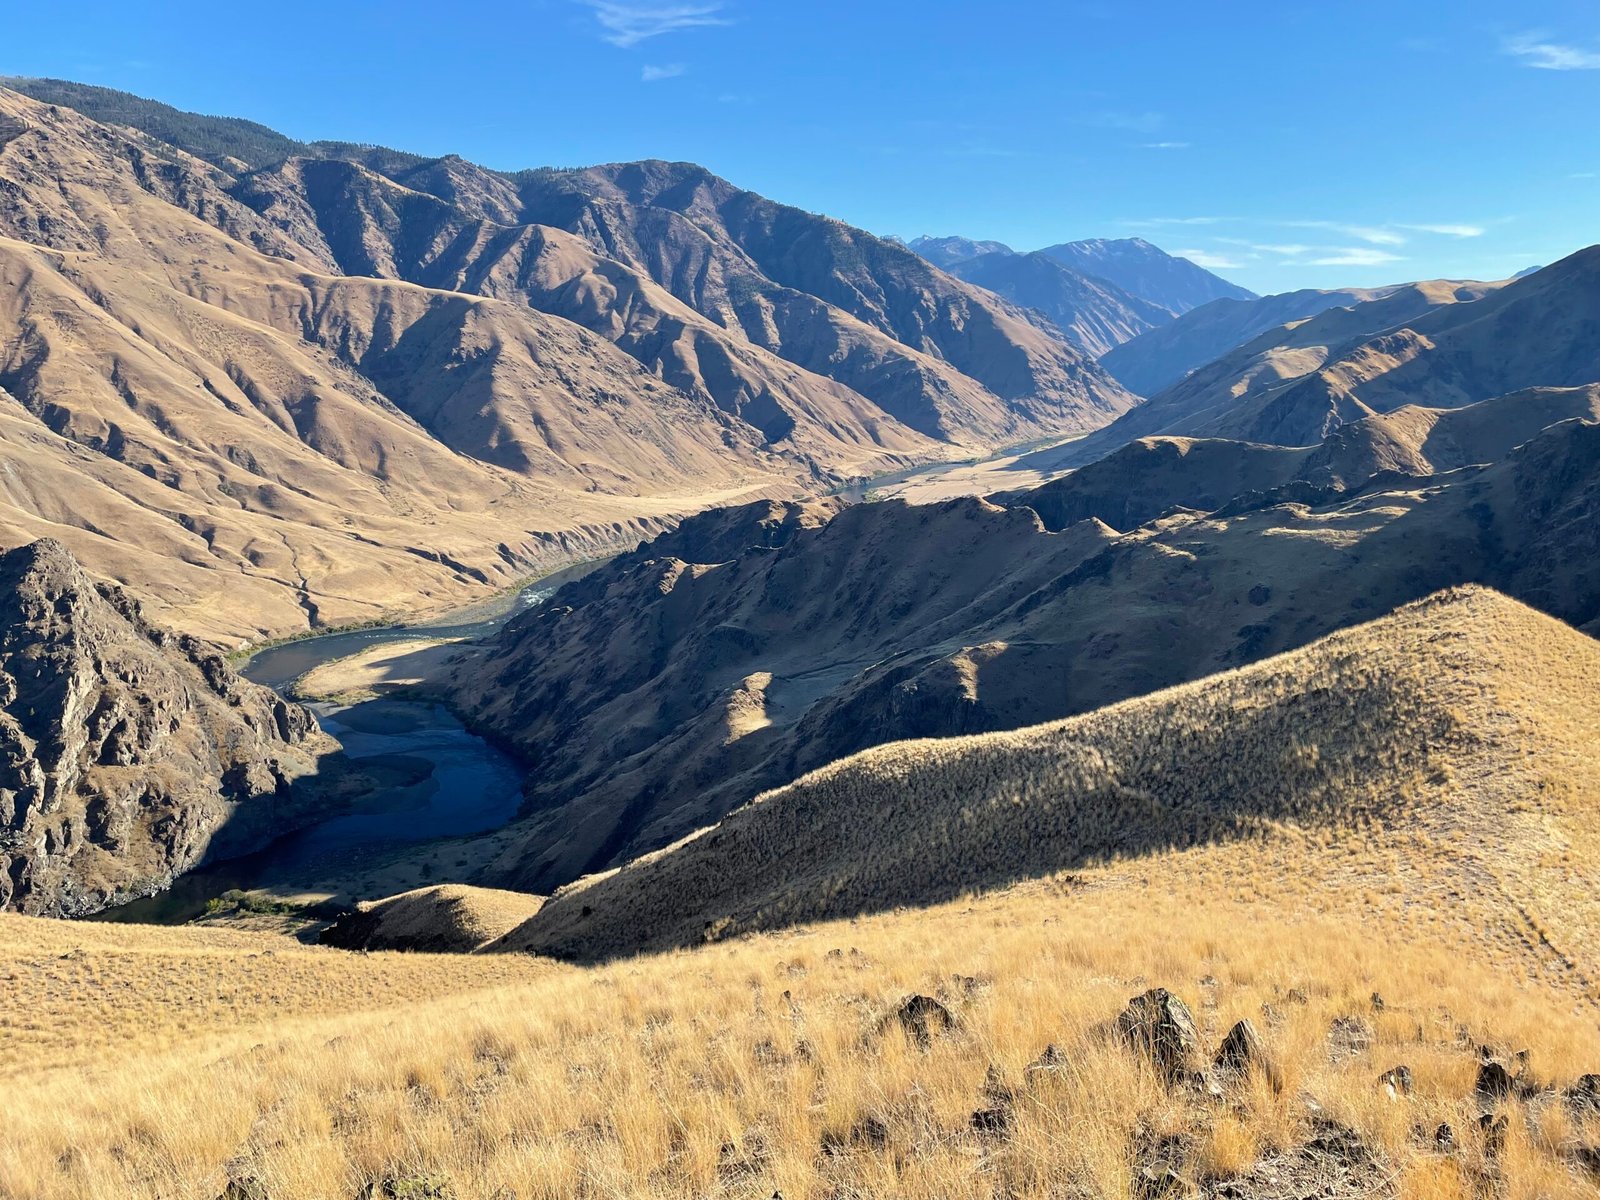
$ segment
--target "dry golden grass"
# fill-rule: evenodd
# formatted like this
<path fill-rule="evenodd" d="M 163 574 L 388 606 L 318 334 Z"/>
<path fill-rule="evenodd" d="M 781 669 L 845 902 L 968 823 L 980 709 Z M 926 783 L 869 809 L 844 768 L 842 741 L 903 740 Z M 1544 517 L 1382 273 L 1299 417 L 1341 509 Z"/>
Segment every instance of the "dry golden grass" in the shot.
<path fill-rule="evenodd" d="M 466 993 L 538 977 L 556 968 L 529 958 L 498 957 L 457 961 L 444 984 L 437 969 L 416 956 L 393 954 L 360 955 L 303 945 L 286 937 L 213 928 L 165 928 L 43 920 L 0 913 L 0 1074 L 24 1074 L 83 1064 L 107 1064 L 181 1045 L 194 1054 L 197 1041 L 225 1048 L 252 1045 L 270 1027 L 287 1020 L 361 1012 L 427 1000 L 443 990 Z"/>
<path fill-rule="evenodd" d="M 417 950 L 460 953 L 469 952 L 499 938 L 535 914 L 543 902 L 543 898 L 525 893 L 447 884 L 416 889 L 374 902 L 360 904 L 355 912 L 340 918 L 321 938 L 324 943 L 348 948 Z"/>
<path fill-rule="evenodd" d="M 1169 869 L 1238 880 L 1238 885 L 1348 914 L 1379 908 L 1394 927 L 1429 932 L 1462 923 L 1519 955 L 1529 946 L 1577 987 L 1595 979 L 1600 921 L 1600 763 L 1593 736 L 1600 723 L 1600 645 L 1559 622 L 1482 588 L 1448 592 L 1261 663 L 1070 719 L 1011 732 L 891 744 L 852 756 L 758 799 L 705 831 L 616 871 L 561 890 L 505 946 L 580 959 L 693 944 L 743 932 L 936 900 L 1037 875 L 1189 848 Z"/>
<path fill-rule="evenodd" d="M 936 759 L 974 786 L 963 807 L 945 813 L 935 789 L 917 790 L 921 842 L 909 853 L 848 830 L 863 875 L 902 863 L 946 900 L 841 895 L 858 915 L 807 926 L 814 898 L 755 911 L 720 941 L 576 969 L 516 955 L 343 954 L 223 932 L 0 921 L 1 1020 L 9 1113 L 0 1128 L 0 1195 L 10 1200 L 216 1200 L 231 1181 L 274 1200 L 432 1195 L 474 1200 L 724 1196 L 794 1200 L 1128 1198 L 1161 1146 L 1182 1194 L 1263 1200 L 1344 1182 L 1345 1192 L 1442 1200 L 1528 1200 L 1596 1195 L 1579 1154 L 1600 1144 L 1600 1118 L 1569 1105 L 1562 1091 L 1600 1063 L 1592 962 L 1597 650 L 1569 629 L 1482 590 L 1465 590 L 1241 672 L 1037 731 L 945 743 Z M 1114 1035 L 1114 1020 L 1131 997 L 1159 985 L 1190 1003 L 1208 1056 L 1238 1019 L 1254 1021 L 1281 1081 L 1255 1070 L 1217 1097 L 1165 1083 Z M 1042 869 L 1058 820 L 1029 825 L 974 784 L 1004 779 L 1005 755 L 973 759 L 970 749 L 1120 766 L 1120 787 L 1072 809 L 1084 823 L 1123 820 L 1129 845 L 1070 871 Z M 652 875 L 673 851 L 633 870 L 673 887 L 615 891 L 628 872 L 574 890 L 556 903 L 621 906 L 602 933 L 636 922 L 646 943 L 685 919 L 672 888 L 703 905 L 721 902 L 710 874 Z M 1526 1050 L 1525 1088 L 1491 1106 L 1506 1122 L 1500 1148 L 1483 1132 L 1474 1088 L 1481 1046 L 1513 1065 Z M 803 840 L 794 826 L 787 864 L 724 843 L 721 869 L 807 877 L 834 832 Z M 956 1025 L 922 1046 L 892 1016 L 910 994 L 938 997 Z M 960 889 L 1000 884 L 1002 853 L 1040 877 L 976 896 Z M 972 1118 L 1008 1090 L 1009 1128 L 984 1133 Z M 796 785 L 815 789 L 905 747 L 889 747 Z M 1262 748 L 1298 708 L 1304 737 Z M 1392 1094 L 1379 1076 L 1404 1064 L 1413 1091 Z M 1254 787 L 1250 805 L 1225 811 L 1226 796 Z M 1164 789 L 1135 783 L 1158 768 L 1170 771 Z M 1052 1044 L 1060 1067 L 1028 1070 Z"/>
<path fill-rule="evenodd" d="M 1558 1096 L 1507 1102 L 1508 1144 L 1499 1159 L 1486 1157 L 1472 1094 L 1475 1042 L 1529 1052 L 1533 1074 L 1558 1086 L 1600 1062 L 1593 1010 L 1479 961 L 1467 942 L 1392 941 L 1380 927 L 1302 914 L 1280 899 L 1247 899 L 1168 876 L 1157 859 L 1144 879 L 1110 874 L 1026 884 L 999 894 L 581 970 L 559 968 L 497 990 L 463 991 L 484 958 L 349 956 L 337 960 L 354 979 L 401 960 L 438 988 L 436 999 L 384 997 L 370 1013 L 323 1011 L 322 980 L 304 972 L 281 979 L 285 1007 L 252 1048 L 222 1054 L 184 1042 L 202 1023 L 178 996 L 151 999 L 165 1013 L 164 1050 L 125 1042 L 116 1054 L 84 1055 L 101 1037 L 98 1009 L 60 1001 L 47 1012 L 70 1066 L 9 1079 L 7 1120 L 0 1132 L 0 1194 L 20 1200 L 55 1198 L 213 1200 L 231 1179 L 259 1181 L 271 1198 L 355 1197 L 366 1183 L 392 1178 L 446 1182 L 459 1200 L 596 1196 L 975 1197 L 1129 1197 L 1140 1143 L 1169 1132 L 1189 1139 L 1181 1175 L 1196 1192 L 1300 1145 L 1328 1118 L 1353 1127 L 1398 1195 L 1467 1199 L 1483 1184 L 1515 1200 L 1595 1194 L 1567 1159 L 1600 1132 L 1566 1113 Z M 1131 995 L 1160 983 L 1189 1000 L 1208 1050 L 1241 1017 L 1255 1021 L 1285 1078 L 1280 1093 L 1253 1076 L 1220 1103 L 1166 1088 L 1107 1028 Z M 884 1019 L 910 992 L 940 996 L 959 1024 L 925 1049 Z M 1009 1137 L 984 1137 L 970 1126 L 991 1070 L 1017 1094 Z M 121 929 L 151 971 L 195 934 Z M 1370 1025 L 1372 1046 L 1340 1054 L 1329 1028 L 1348 1016 Z M 1377 1076 L 1401 1062 L 1414 1072 L 1415 1094 L 1391 1101 Z M 1065 1056 L 1059 1071 L 1026 1070 L 1050 1043 Z M 1437 1153 L 1430 1131 L 1450 1123 L 1459 1149 Z M 219 978 L 244 964 L 221 948 L 213 953 Z M 14 921 L 11 944 L 43 923 Z"/>

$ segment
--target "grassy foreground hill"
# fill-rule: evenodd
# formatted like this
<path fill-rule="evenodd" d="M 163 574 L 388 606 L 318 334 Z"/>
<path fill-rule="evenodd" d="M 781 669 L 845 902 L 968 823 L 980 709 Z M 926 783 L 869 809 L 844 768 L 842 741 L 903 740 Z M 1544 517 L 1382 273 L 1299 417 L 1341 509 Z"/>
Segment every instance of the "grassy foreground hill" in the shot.
<path fill-rule="evenodd" d="M 452 1197 L 473 1200 L 608 1196 L 1203 1197 L 1556 1197 L 1593 1195 L 1592 1151 L 1600 1139 L 1587 1072 L 1600 1065 L 1592 983 L 1597 711 L 1600 647 L 1550 619 L 1480 589 L 1452 593 L 1256 667 L 1033 732 L 878 748 L 756 803 L 721 826 L 723 861 L 736 885 L 759 897 L 771 871 L 787 872 L 785 896 L 738 915 L 709 943 L 581 968 L 522 955 L 354 954 L 221 930 L 109 928 L 0 919 L 0 1072 L 11 1108 L 0 1141 L 0 1194 L 25 1198 Z M 717 848 L 718 831 L 552 900 L 524 933 L 555 913 L 565 937 L 583 928 L 600 954 L 703 938 L 663 882 L 703 886 L 701 905 L 718 912 L 717 884 L 680 867 Z M 1169 1079 L 1118 1033 L 1118 1014 L 1150 987 L 1167 987 L 1192 1010 L 1194 1078 Z M 791 867 L 765 856 L 756 826 L 810 804 Z M 889 885 L 874 902 L 807 889 L 805 874 L 836 869 Z M 1238 1021 L 1249 1020 L 1259 1043 L 1238 1073 L 1207 1066 Z M 1007 774 L 1089 786 L 1015 790 Z M 887 787 L 901 798 L 879 817 L 862 806 Z M 671 906 L 640 917 L 645 895 Z M 610 913 L 647 922 L 632 935 Z M 960 891 L 1035 876 L 979 895 Z"/>
<path fill-rule="evenodd" d="M 1600 786 L 1600 763 L 1589 746 L 1600 721 L 1600 645 L 1569 627 L 1488 590 L 1450 591 L 1263 662 L 1056 723 L 1000 733 L 893 743 L 839 761 L 757 800 L 677 845 L 561 891 L 495 947 L 569 958 L 595 958 L 691 945 L 747 932 L 937 901 L 1047 873 L 1203 847 L 1208 870 L 1243 852 L 1257 867 L 1265 856 L 1329 905 L 1339 892 L 1380 880 L 1399 921 L 1451 913 L 1452 880 L 1466 879 L 1502 913 L 1522 912 L 1546 945 L 1574 964 L 1589 957 L 1600 921 L 1586 867 L 1600 830 L 1589 801 Z M 1358 874 L 1315 848 L 1351 837 L 1373 856 Z M 1568 881 L 1541 879 L 1545 855 L 1577 859 Z"/>

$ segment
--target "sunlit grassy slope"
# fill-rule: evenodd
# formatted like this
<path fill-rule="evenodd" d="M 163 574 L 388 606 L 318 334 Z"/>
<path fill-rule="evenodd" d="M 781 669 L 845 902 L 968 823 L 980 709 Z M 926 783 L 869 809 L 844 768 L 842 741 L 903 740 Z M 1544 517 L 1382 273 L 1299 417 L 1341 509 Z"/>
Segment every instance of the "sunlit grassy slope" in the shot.
<path fill-rule="evenodd" d="M 874 750 L 757 802 L 722 828 L 811 798 L 810 821 L 787 827 L 792 863 L 762 857 L 760 840 L 724 842 L 723 868 L 756 899 L 734 910 L 680 848 L 554 900 L 522 930 L 595 935 L 584 968 L 516 954 L 354 954 L 223 932 L 0 921 L 6 1120 L 0 1124 L 0 1195 L 10 1198 L 447 1197 L 468 1200 L 593 1197 L 985 1198 L 1212 1196 L 1564 1197 L 1596 1194 L 1581 1152 L 1600 1143 L 1600 1124 L 1565 1092 L 1600 1063 L 1592 964 L 1597 646 L 1525 608 L 1475 589 L 1451 594 L 1256 667 L 1032 732 Z M 1166 1084 L 1115 1033 L 1128 999 L 1158 985 L 1192 1006 L 1204 1063 L 1238 1019 L 1253 1021 L 1274 1066 L 1207 1090 Z M 917 993 L 942 1002 L 953 1022 L 922 1044 L 893 1015 Z M 1478 1097 L 1473 1089 L 1485 1051 L 1522 1074 L 1511 1097 Z M 853 861 L 873 889 L 827 897 L 808 882 Z M 1052 786 L 1014 795 L 1005 763 L 1051 763 Z M 857 799 L 892 784 L 909 800 L 872 827 Z M 689 900 L 727 917 L 706 942 Z M 587 903 L 590 917 L 541 926 L 545 912 Z M 1059 781 L 1102 781 L 1114 769 L 1117 787 L 1074 793 Z M 947 800 L 928 764 L 943 763 L 960 803 Z M 1406 1065 L 1410 1094 L 1379 1077 Z M 896 776 L 882 766 L 893 753 L 917 760 Z M 618 958 L 629 947 L 699 944 Z"/>
<path fill-rule="evenodd" d="M 1600 765 L 1593 745 L 1600 726 L 1600 644 L 1559 622 L 1482 588 L 1452 590 L 1261 663 L 1059 722 L 1011 732 L 891 744 L 852 756 L 767 795 L 677 846 L 563 890 L 503 944 L 575 959 L 693 944 L 746 931 L 942 899 L 1052 871 L 1196 848 L 1196 878 L 1225 870 L 1322 907 L 1367 903 L 1375 891 L 1388 919 L 1415 929 L 1465 922 L 1485 935 L 1532 940 L 1558 960 L 1590 962 L 1600 923 L 1596 901 Z"/>

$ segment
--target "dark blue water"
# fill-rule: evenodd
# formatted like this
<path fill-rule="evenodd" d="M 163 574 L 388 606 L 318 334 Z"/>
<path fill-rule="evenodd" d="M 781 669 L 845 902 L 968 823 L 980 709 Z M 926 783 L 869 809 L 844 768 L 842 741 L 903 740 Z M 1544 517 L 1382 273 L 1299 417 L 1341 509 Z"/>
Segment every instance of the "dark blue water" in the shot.
<path fill-rule="evenodd" d="M 465 728 L 447 708 L 431 703 L 385 698 L 350 705 L 310 704 L 324 729 L 338 739 L 353 765 L 396 780 L 392 787 L 364 797 L 357 811 L 345 811 L 292 832 L 252 855 L 211 864 L 180 877 L 168 891 L 103 912 L 95 919 L 143 923 L 179 923 L 203 914 L 208 902 L 228 891 L 263 888 L 291 891 L 331 877 L 349 878 L 415 844 L 488 832 L 510 822 L 520 806 L 523 771 L 517 762 Z M 594 568 L 586 564 L 547 578 L 477 619 L 359 630 L 299 640 L 259 651 L 240 671 L 247 679 L 280 691 L 309 670 L 383 642 L 446 638 L 479 641 L 495 634 L 512 616 L 544 602 L 560 583 Z"/>

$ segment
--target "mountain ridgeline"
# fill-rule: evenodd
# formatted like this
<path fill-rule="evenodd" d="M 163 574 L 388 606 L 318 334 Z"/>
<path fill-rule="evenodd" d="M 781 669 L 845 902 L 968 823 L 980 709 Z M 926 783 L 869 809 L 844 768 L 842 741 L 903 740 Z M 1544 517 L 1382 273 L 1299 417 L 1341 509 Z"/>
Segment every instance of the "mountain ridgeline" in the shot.
<path fill-rule="evenodd" d="M 767 510 L 752 511 L 751 549 L 729 559 L 727 527 L 703 555 L 688 538 L 658 558 L 647 545 L 509 626 L 493 646 L 457 666 L 451 695 L 471 719 L 519 748 L 533 764 L 518 845 L 500 856 L 488 882 L 541 891 L 674 841 L 767 789 L 886 740 L 996 731 L 1069 716 L 1277 653 L 1450 585 L 1482 582 L 1591 631 L 1600 618 L 1591 565 L 1600 549 L 1600 433 L 1594 387 L 1527 391 L 1461 410 L 1405 409 L 1343 427 L 1314 449 L 1278 448 L 1215 440 L 1152 439 L 1032 492 L 919 506 L 890 502 L 848 508 L 827 520 L 776 522 Z"/>
<path fill-rule="evenodd" d="M 1257 297 L 1186 260 L 1169 255 L 1142 239 L 1099 239 L 1062 243 L 1024 254 L 998 242 L 962 238 L 921 236 L 908 243 L 909 247 L 948 272 L 998 294 L 1049 319 L 1073 345 L 1096 358 L 1165 324 L 1194 308 L 1214 301 L 1253 302 Z"/>
<path fill-rule="evenodd" d="M 232 640 L 459 604 L 576 557 L 622 549 L 717 500 L 805 491 L 922 462 L 1096 428 L 1130 408 L 1135 399 L 1044 319 L 942 272 L 905 248 L 742 190 L 693 165 L 653 162 L 504 175 L 455 158 L 425 159 L 378 148 L 292 142 L 253 124 L 191 115 L 100 89 L 23 79 L 0 91 L 0 270 L 8 284 L 0 317 L 12 331 L 0 363 L 0 450 L 32 462 L 25 485 L 11 475 L 0 498 L 0 541 L 57 536 L 95 572 L 122 581 L 174 626 Z"/>

